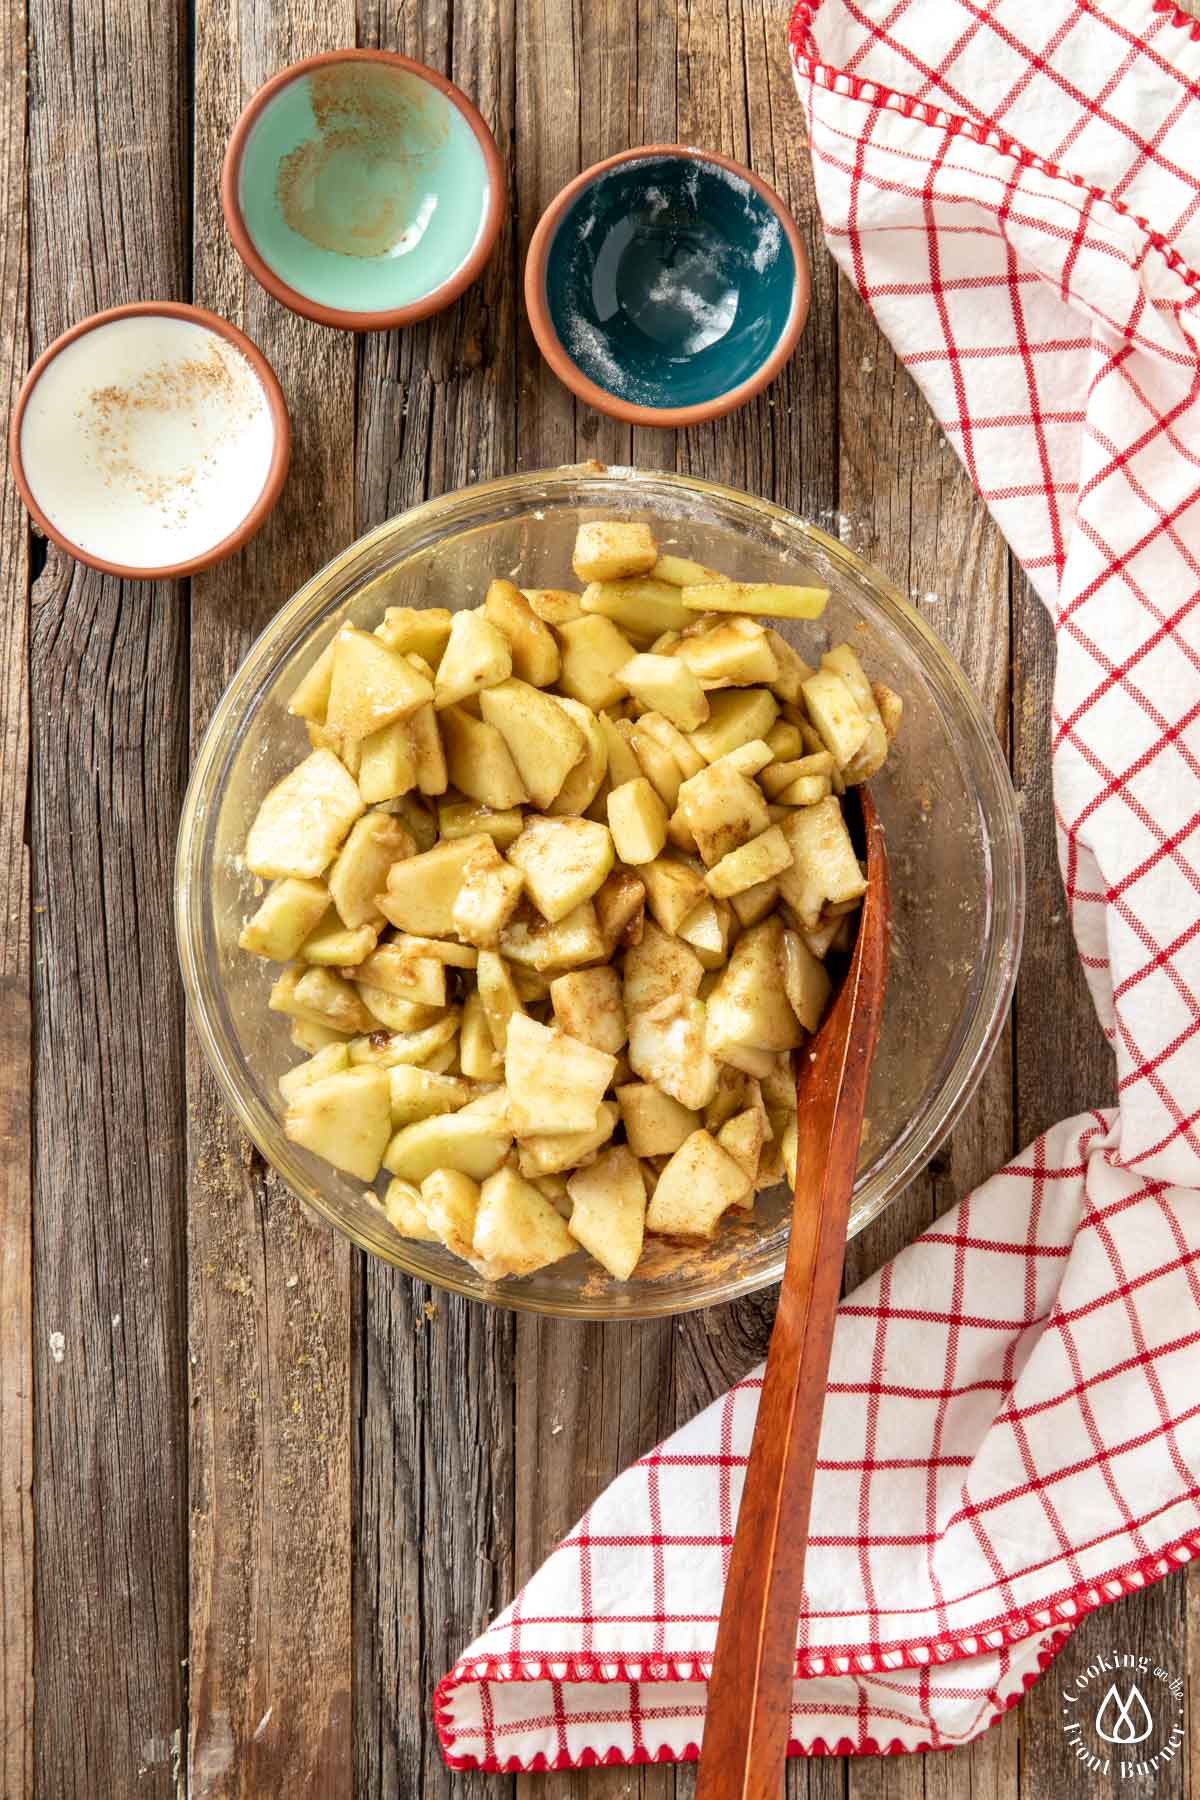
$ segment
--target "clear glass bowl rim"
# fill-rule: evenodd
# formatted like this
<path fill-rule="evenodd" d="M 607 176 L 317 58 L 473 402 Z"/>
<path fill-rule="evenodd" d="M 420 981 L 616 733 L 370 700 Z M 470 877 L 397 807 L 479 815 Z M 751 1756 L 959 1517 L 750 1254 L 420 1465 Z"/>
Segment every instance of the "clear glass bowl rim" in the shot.
<path fill-rule="evenodd" d="M 920 1125 L 894 1145 L 891 1157 L 855 1185 L 849 1232 L 853 1237 L 890 1205 L 937 1153 L 974 1094 L 1004 1029 L 1019 967 L 1025 912 L 1024 851 L 1018 805 L 1004 753 L 977 696 L 952 654 L 896 587 L 846 545 L 776 503 L 694 476 L 591 463 L 516 474 L 458 489 L 395 515 L 352 542 L 325 564 L 273 615 L 236 670 L 213 712 L 199 747 L 181 813 L 175 870 L 175 916 L 178 951 L 189 1014 L 202 1050 L 227 1103 L 259 1151 L 292 1190 L 321 1220 L 359 1247 L 420 1280 L 430 1281 L 429 1272 L 408 1260 L 395 1233 L 372 1240 L 335 1215 L 292 1154 L 276 1117 L 247 1090 L 238 1073 L 239 1051 L 221 1027 L 217 976 L 201 954 L 204 909 L 208 902 L 207 830 L 232 748 L 230 725 L 271 685 L 279 663 L 302 631 L 313 629 L 349 570 L 401 535 L 415 549 L 442 531 L 466 525 L 479 513 L 561 499 L 586 506 L 588 486 L 634 488 L 633 505 L 652 511 L 656 493 L 687 494 L 757 516 L 800 546 L 807 540 L 870 596 L 892 624 L 913 642 L 932 690 L 967 740 L 970 767 L 986 782 L 978 797 L 988 830 L 990 927 L 978 1005 Z M 520 1310 L 584 1319 L 662 1317 L 723 1303 L 777 1283 L 783 1276 L 783 1246 L 776 1264 L 743 1275 L 721 1275 L 709 1289 L 680 1296 L 666 1288 L 631 1305 L 559 1302 L 511 1284 L 492 1290 L 471 1270 L 439 1276 L 436 1285 L 469 1298 Z"/>

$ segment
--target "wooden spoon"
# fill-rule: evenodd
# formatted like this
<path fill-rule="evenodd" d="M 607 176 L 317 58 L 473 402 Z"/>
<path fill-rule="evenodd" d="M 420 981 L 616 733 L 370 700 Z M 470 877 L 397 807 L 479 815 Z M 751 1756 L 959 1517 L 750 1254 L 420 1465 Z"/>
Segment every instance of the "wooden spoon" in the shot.
<path fill-rule="evenodd" d="M 797 1172 L 791 1236 L 725 1589 L 706 1710 L 695 1800 L 779 1800 L 785 1767 L 812 1487 L 869 1070 L 874 1054 L 885 986 L 890 923 L 888 868 L 882 825 L 865 788 L 860 801 L 867 844 L 868 881 L 852 963 L 832 1008 L 812 1041 L 797 1053 Z"/>

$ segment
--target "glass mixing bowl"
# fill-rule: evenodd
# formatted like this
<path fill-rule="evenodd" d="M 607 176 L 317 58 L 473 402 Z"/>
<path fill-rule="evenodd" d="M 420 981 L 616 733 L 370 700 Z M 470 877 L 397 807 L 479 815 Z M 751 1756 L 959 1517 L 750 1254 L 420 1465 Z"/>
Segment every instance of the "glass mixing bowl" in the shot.
<path fill-rule="evenodd" d="M 660 544 L 739 578 L 824 584 L 833 595 L 822 621 L 786 629 L 811 662 L 832 642 L 850 641 L 872 675 L 902 693 L 906 712 L 897 745 L 871 789 L 885 824 L 892 876 L 894 936 L 882 1033 L 871 1081 L 850 1229 L 858 1232 L 903 1190 L 950 1132 L 981 1077 L 1004 1023 L 1018 966 L 1023 914 L 1023 857 L 1015 797 L 1001 749 L 979 702 L 947 650 L 894 588 L 838 542 L 770 503 L 688 477 L 590 465 L 495 480 L 429 502 L 367 533 L 324 567 L 277 613 L 243 662 L 212 717 L 186 796 L 178 844 L 176 918 L 184 982 L 198 1036 L 228 1101 L 261 1152 L 312 1210 L 362 1248 L 436 1286 L 498 1304 L 588 1318 L 652 1316 L 723 1302 L 782 1279 L 791 1196 L 782 1185 L 760 1195 L 749 1221 L 725 1224 L 712 1245 L 686 1249 L 651 1240 L 636 1279 L 619 1284 L 582 1253 L 525 1278 L 489 1282 L 443 1248 L 400 1239 L 357 1183 L 284 1138 L 277 1077 L 298 1060 L 285 1019 L 266 1007 L 276 968 L 238 949 L 237 936 L 259 886 L 240 862 L 246 832 L 267 789 L 307 751 L 303 726 L 286 713 L 287 696 L 344 621 L 371 627 L 389 604 L 458 607 L 476 605 L 492 576 L 504 575 L 527 587 L 572 585 L 570 553 L 579 522 L 609 516 L 649 521 Z"/>

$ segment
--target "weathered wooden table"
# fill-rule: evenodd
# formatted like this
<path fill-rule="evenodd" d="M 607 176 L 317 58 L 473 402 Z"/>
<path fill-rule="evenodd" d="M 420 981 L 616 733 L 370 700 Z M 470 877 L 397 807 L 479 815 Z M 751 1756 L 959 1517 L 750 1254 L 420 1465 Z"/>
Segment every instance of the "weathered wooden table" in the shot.
<path fill-rule="evenodd" d="M 916 391 L 822 249 L 778 0 L 359 0 L 27 0 L 11 0 L 0 62 L 0 340 L 10 396 L 32 354 L 89 310 L 142 297 L 191 297 L 244 325 L 279 370 L 296 425 L 295 460 L 281 508 L 246 554 L 187 585 L 126 585 L 79 567 L 32 535 L 8 483 L 0 516 L 0 877 L 3 887 L 0 1028 L 0 1556 L 2 1800 L 215 1796 L 688 1795 L 691 1772 L 662 1768 L 523 1778 L 451 1776 L 441 1767 L 428 1710 L 434 1681 L 617 1470 L 743 1372 L 765 1349 L 774 1297 L 660 1324 L 587 1328 L 494 1312 L 431 1293 L 315 1228 L 232 1127 L 187 1035 L 171 930 L 172 853 L 189 758 L 217 697 L 255 633 L 303 579 L 356 534 L 424 497 L 510 470 L 591 458 L 691 470 L 773 498 L 842 535 L 907 591 L 965 664 L 1009 749 L 1026 825 L 1031 890 L 1026 950 L 1013 1021 L 970 1113 L 931 1170 L 850 1251 L 847 1281 L 855 1284 L 1035 1131 L 1110 1095 L 1111 1067 L 1076 965 L 1055 863 L 1046 753 L 1052 648 L 1048 624 Z M 619 427 L 579 408 L 539 362 L 518 299 L 522 256 L 541 208 L 578 168 L 632 143 L 681 139 L 751 162 L 795 207 L 814 257 L 814 307 L 799 354 L 770 394 L 716 426 L 681 436 Z M 479 102 L 507 158 L 512 213 L 493 264 L 459 305 L 420 329 L 354 340 L 291 317 L 247 278 L 224 231 L 216 190 L 223 147 L 242 103 L 263 79 L 298 56 L 354 42 L 397 48 L 447 70 Z M 1117 1791 L 1072 1772 L 1051 1677 L 977 1745 L 947 1756 L 793 1764 L 788 1794 L 1016 1797 Z M 1066 1655 L 1081 1668 L 1100 1646 L 1142 1649 L 1182 1672 L 1200 1629 L 1200 1586 L 1180 1576 L 1087 1622 Z M 1154 1796 L 1200 1792 L 1197 1762 L 1162 1772 Z"/>

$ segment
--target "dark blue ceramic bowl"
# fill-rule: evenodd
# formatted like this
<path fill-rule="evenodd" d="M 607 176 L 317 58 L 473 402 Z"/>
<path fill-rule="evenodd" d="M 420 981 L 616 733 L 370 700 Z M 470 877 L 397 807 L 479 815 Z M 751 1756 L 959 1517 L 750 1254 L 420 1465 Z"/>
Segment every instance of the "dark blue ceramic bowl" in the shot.
<path fill-rule="evenodd" d="M 719 156 L 682 146 L 653 146 L 626 152 L 587 171 L 564 189 L 536 227 L 526 266 L 526 301 L 535 337 L 550 365 L 569 388 L 600 411 L 630 422 L 678 427 L 718 416 L 742 404 L 772 380 L 794 349 L 807 315 L 810 282 L 807 259 L 797 227 L 776 193 L 753 173 Z"/>

